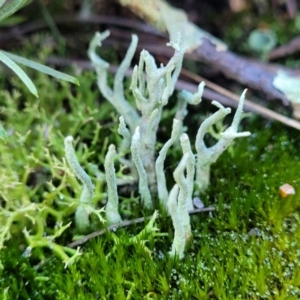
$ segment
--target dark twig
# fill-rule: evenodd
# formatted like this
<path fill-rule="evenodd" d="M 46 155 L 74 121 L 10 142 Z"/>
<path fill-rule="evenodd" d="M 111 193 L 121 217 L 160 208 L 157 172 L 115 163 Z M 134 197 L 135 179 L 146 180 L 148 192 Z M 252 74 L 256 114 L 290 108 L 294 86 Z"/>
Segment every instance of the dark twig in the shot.
<path fill-rule="evenodd" d="M 287 11 L 288 14 L 291 19 L 295 18 L 297 16 L 298 8 L 297 1 L 295 0 L 286 0 L 285 3 Z"/>
<path fill-rule="evenodd" d="M 228 106 L 237 107 L 239 96 L 195 74 L 194 73 L 193 76 L 189 77 L 197 81 L 205 81 L 208 88 L 204 89 L 203 98 L 211 101 L 215 100 L 223 104 Z M 294 128 L 300 130 L 300 122 L 282 115 L 271 110 L 258 104 L 252 102 L 246 99 L 244 109 L 246 111 L 251 111 L 259 114 L 266 118 L 278 121 L 286 125 Z M 47 63 L 56 65 L 57 66 L 66 66 L 75 65 L 80 68 L 85 69 L 93 69 L 89 61 L 83 60 L 73 60 L 54 57 L 48 57 Z M 176 84 L 176 90 L 182 90 L 184 89 L 192 93 L 196 93 L 198 89 L 197 85 L 183 80 L 178 80 Z M 118 67 L 116 66 L 110 66 L 110 70 L 113 74 L 117 71 Z M 126 76 L 131 76 L 132 72 L 132 68 L 126 71 Z M 187 73 L 192 74 L 192 73 L 185 70 L 182 71 L 187 75 Z"/>
<path fill-rule="evenodd" d="M 147 217 L 143 217 L 131 220 L 125 221 L 119 224 L 110 226 L 101 230 L 94 232 L 85 236 L 80 239 L 69 244 L 65 247 L 74 248 L 78 247 L 84 244 L 88 241 L 94 238 L 102 235 L 106 233 L 106 232 L 115 231 L 116 229 L 126 227 L 131 225 L 136 224 L 142 223 L 151 219 L 152 215 Z M 214 207 L 204 207 L 206 208 L 196 209 L 189 211 L 189 214 L 194 214 L 202 212 L 210 212 L 216 210 Z M 49 262 L 49 256 L 47 259 L 39 262 L 34 268 L 38 271 L 48 260 Z"/>
<path fill-rule="evenodd" d="M 63 15 L 53 18 L 55 24 L 59 25 L 66 24 L 70 25 L 79 23 L 86 24 L 102 24 L 115 26 L 119 26 L 123 28 L 128 28 L 138 30 L 139 32 L 143 32 L 157 36 L 166 37 L 166 34 L 162 33 L 152 26 L 139 21 L 133 20 L 128 19 L 115 16 L 106 16 L 96 15 L 92 16 L 87 19 L 74 15 Z M 32 33 L 45 28 L 48 26 L 45 20 L 38 20 L 36 21 L 30 22 L 13 27 L 0 35 L 0 43 L 6 42 L 13 39 L 18 39 L 27 34 Z"/>
<path fill-rule="evenodd" d="M 266 94 L 266 99 L 279 99 L 286 105 L 290 104 L 287 97 L 273 86 L 273 81 L 279 70 L 283 70 L 292 76 L 299 73 L 299 71 L 290 69 L 279 65 L 272 65 L 264 63 L 260 61 L 250 60 L 235 54 L 229 51 L 217 51 L 215 45 L 205 38 L 202 43 L 198 48 L 191 52 L 187 53 L 186 57 L 195 60 L 205 62 L 210 65 L 216 70 L 222 72 L 225 76 L 233 79 L 241 83 L 250 88 L 261 91 Z M 91 16 L 88 20 L 73 16 L 66 16 L 54 19 L 58 23 L 86 22 L 93 23 L 102 23 L 121 26 L 129 28 L 134 28 L 144 32 L 153 34 L 158 38 L 166 35 L 160 33 L 153 27 L 144 23 L 110 16 Z M 159 41 L 162 43 L 140 43 L 139 46 L 146 49 L 154 55 L 158 54 L 170 58 L 173 54 L 171 49 L 167 47 L 163 47 L 162 40 Z M 0 35 L 0 43 L 12 37 L 10 33 Z M 117 42 L 127 50 L 128 45 L 126 40 L 122 42 Z M 24 34 L 25 28 L 25 24 L 17 30 L 20 34 Z M 46 26 L 43 21 L 39 26 Z"/>
<path fill-rule="evenodd" d="M 185 57 L 192 60 L 205 62 L 210 65 L 216 70 L 221 72 L 227 77 L 231 78 L 243 84 L 247 87 L 263 92 L 266 96 L 266 100 L 273 99 L 281 100 L 284 105 L 290 105 L 290 102 L 284 94 L 273 86 L 273 81 L 279 71 L 283 71 L 292 76 L 300 76 L 300 71 L 299 70 L 288 68 L 278 64 L 269 64 L 253 59 L 249 59 L 235 54 L 229 51 L 218 51 L 215 46 L 209 40 L 204 39 L 203 43 L 194 51 L 186 53 Z M 138 44 L 138 49 L 147 49 L 152 54 L 162 56 L 169 60 L 174 53 L 170 47 L 165 47 L 165 42 L 158 38 L 156 43 L 143 41 Z M 127 36 L 123 34 L 123 40 L 117 42 L 120 47 L 128 48 L 128 44 L 124 38 Z M 112 39 L 106 44 L 107 45 L 112 44 Z"/>
<path fill-rule="evenodd" d="M 294 128 L 300 130 L 300 122 L 297 121 L 291 118 L 289 118 L 281 114 L 275 112 L 251 101 L 245 98 L 244 103 L 244 111 L 251 111 L 259 114 L 269 119 L 276 120 L 284 124 Z M 231 106 L 237 107 L 238 105 L 240 96 L 235 94 L 216 84 L 200 76 L 186 70 L 182 68 L 182 74 L 199 82 L 203 81 L 207 84 L 205 85 L 210 88 L 216 92 L 231 99 L 235 103 L 231 103 Z M 219 101 L 224 104 L 225 102 Z M 217 98 L 214 99 L 218 101 Z"/>
<path fill-rule="evenodd" d="M 281 58 L 295 53 L 300 51 L 300 36 L 298 36 L 286 44 L 276 48 L 271 51 L 269 55 L 269 59 L 272 60 Z"/>
<path fill-rule="evenodd" d="M 279 69 L 275 70 L 266 68 L 265 63 L 250 61 L 229 51 L 217 51 L 216 47 L 208 40 L 206 38 L 203 42 L 194 52 L 198 60 L 208 63 L 221 72 L 227 77 L 231 78 L 245 85 L 250 88 L 264 92 L 269 99 L 279 99 L 286 105 L 290 102 L 283 93 L 276 89 L 273 85 L 273 81 L 276 76 Z"/>
<path fill-rule="evenodd" d="M 152 217 L 153 216 L 149 216 L 147 217 L 143 217 L 131 220 L 125 221 L 119 224 L 112 225 L 106 228 L 92 233 L 87 235 L 80 239 L 67 245 L 67 247 L 74 248 L 79 246 L 85 243 L 89 240 L 102 235 L 107 232 L 111 231 L 115 231 L 116 229 L 126 227 L 135 224 L 142 223 L 151 219 Z M 213 207 L 205 207 L 207 208 L 197 209 L 193 210 L 188 213 L 190 214 L 194 214 L 202 212 L 210 212 L 215 210 L 215 208 Z"/>

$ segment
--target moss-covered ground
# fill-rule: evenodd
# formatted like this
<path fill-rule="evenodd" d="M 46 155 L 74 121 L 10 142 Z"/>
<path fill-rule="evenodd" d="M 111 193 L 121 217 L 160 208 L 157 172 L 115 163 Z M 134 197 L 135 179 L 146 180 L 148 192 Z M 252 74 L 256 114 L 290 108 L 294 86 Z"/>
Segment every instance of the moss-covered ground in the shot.
<path fill-rule="evenodd" d="M 141 230 L 143 225 L 132 225 L 91 240 L 82 246 L 83 255 L 68 268 L 49 250 L 33 252 L 30 258 L 23 254 L 27 243 L 20 232 L 20 227 L 26 227 L 26 223 L 14 223 L 16 230 L 0 252 L 0 299 L 190 299 L 300 299 L 300 208 L 300 157 L 299 153 L 300 137 L 299 132 L 256 116 L 252 116 L 242 121 L 242 129 L 252 131 L 252 137 L 236 140 L 233 146 L 213 165 L 211 185 L 207 194 L 200 196 L 205 205 L 215 205 L 217 211 L 192 215 L 193 239 L 182 262 L 168 256 L 173 237 L 173 227 L 170 219 L 162 218 L 157 220 L 157 227 L 168 235 L 148 241 L 147 246 L 152 252 L 151 258 L 139 244 L 126 247 L 126 240 Z M 33 79 L 39 90 L 40 98 L 35 100 L 16 78 L 0 82 L 1 98 L 1 118 L 9 136 L 7 143 L 0 142 L 1 161 L 0 184 L 1 203 L 14 200 L 18 203 L 45 202 L 54 206 L 56 199 L 69 198 L 78 199 L 81 192 L 80 183 L 71 175 L 65 176 L 63 140 L 66 135 L 72 135 L 77 138 L 76 151 L 80 162 L 89 173 L 96 186 L 95 201 L 100 208 L 105 204 L 105 186 L 99 174 L 103 169 L 104 157 L 109 143 L 118 143 L 117 126 L 118 117 L 109 104 L 104 101 L 95 86 L 96 78 L 92 72 L 84 72 L 78 77 L 82 86 L 76 87 L 54 81 L 42 75 L 32 74 Z M 143 216 L 139 208 L 135 185 L 121 192 L 123 196 L 121 211 L 129 220 Z M 207 114 L 201 103 L 198 112 L 193 111 L 185 124 L 193 142 L 193 129 L 198 127 L 201 113 Z M 296 194 L 283 199 L 277 191 L 284 182 L 295 186 Z M 166 112 L 160 137 L 162 142 L 168 138 L 171 116 Z M 175 149 L 168 161 L 166 172 L 171 174 L 181 154 Z M 66 246 L 71 240 L 73 227 L 70 232 L 65 234 L 56 241 Z M 113 246 L 113 234 L 117 235 L 121 242 L 115 246 L 115 251 L 106 259 L 107 254 Z M 47 220 L 47 228 L 51 228 L 53 221 L 50 216 Z M 41 259 L 46 262 L 37 268 Z"/>

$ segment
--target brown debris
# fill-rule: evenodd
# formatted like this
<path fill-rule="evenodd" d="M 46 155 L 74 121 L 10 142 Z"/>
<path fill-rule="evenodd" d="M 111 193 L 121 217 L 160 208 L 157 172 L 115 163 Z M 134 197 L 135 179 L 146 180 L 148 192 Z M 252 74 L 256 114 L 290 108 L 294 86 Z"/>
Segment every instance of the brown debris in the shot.
<path fill-rule="evenodd" d="M 280 185 L 279 191 L 282 198 L 285 198 L 290 195 L 294 195 L 295 194 L 295 190 L 294 187 L 289 184 L 286 183 L 281 186 Z"/>

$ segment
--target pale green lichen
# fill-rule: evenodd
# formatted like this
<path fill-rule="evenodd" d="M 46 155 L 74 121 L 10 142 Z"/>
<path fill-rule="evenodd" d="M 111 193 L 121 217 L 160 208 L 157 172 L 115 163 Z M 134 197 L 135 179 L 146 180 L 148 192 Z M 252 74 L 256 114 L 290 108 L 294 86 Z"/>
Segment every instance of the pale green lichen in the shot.
<path fill-rule="evenodd" d="M 192 201 L 192 196 L 194 188 L 195 170 L 196 161 L 195 156 L 192 151 L 191 148 L 190 141 L 188 135 L 185 133 L 183 133 L 180 138 L 180 141 L 182 149 L 184 155 L 188 153 L 188 158 L 186 166 L 186 177 L 187 189 L 186 202 L 186 206 L 187 210 L 192 210 L 194 207 Z"/>
<path fill-rule="evenodd" d="M 184 50 L 181 46 L 181 40 L 179 35 L 177 40 L 168 44 L 169 46 L 173 47 L 175 51 L 174 55 L 166 66 L 157 67 L 154 59 L 148 51 L 143 50 L 140 55 L 139 65 L 134 68 L 132 76 L 131 89 L 135 98 L 137 108 L 141 112 L 141 116 L 137 113 L 135 109 L 128 104 L 124 97 L 123 86 L 123 80 L 126 70 L 130 63 L 133 55 L 133 51 L 136 47 L 136 41 L 134 36 L 132 42 L 119 70 L 114 82 L 114 92 L 107 85 L 107 64 L 104 64 L 102 59 L 96 55 L 95 49 L 97 44 L 101 45 L 101 41 L 108 35 L 106 33 L 102 34 L 97 33 L 91 43 L 89 50 L 89 55 L 95 68 L 98 79 L 98 86 L 103 94 L 123 117 L 126 124 L 128 125 L 132 137 L 135 133 L 136 127 L 139 126 L 140 142 L 139 156 L 143 167 L 147 175 L 147 181 L 140 178 L 138 179 L 148 186 L 142 189 L 149 189 L 152 203 L 152 197 L 156 197 L 157 193 L 157 182 L 155 174 L 155 148 L 157 132 L 161 117 L 163 107 L 168 103 L 168 99 L 174 91 L 176 81 L 177 81 L 181 68 Z M 128 141 L 128 137 L 124 135 L 124 127 L 122 124 L 121 135 L 123 136 L 124 142 Z M 132 173 L 136 172 L 132 166 L 128 165 Z M 122 145 L 121 150 L 125 149 Z"/>
<path fill-rule="evenodd" d="M 70 167 L 73 172 L 83 184 L 83 189 L 79 201 L 80 204 L 87 204 L 92 207 L 92 202 L 94 194 L 94 186 L 90 178 L 80 165 L 76 157 L 72 143 L 73 139 L 72 135 L 65 138 L 65 153 L 67 161 Z M 89 211 L 85 205 L 78 205 L 75 215 L 75 221 L 77 229 L 81 232 L 86 232 L 90 228 Z"/>
<path fill-rule="evenodd" d="M 221 134 L 221 138 L 214 146 L 207 148 L 204 142 L 204 135 L 209 132 L 211 126 L 223 119 L 232 110 L 215 101 L 212 103 L 220 109 L 201 124 L 197 134 L 196 141 L 197 161 L 193 153 L 188 135 L 183 132 L 182 122 L 187 112 L 187 104 L 196 105 L 200 103 L 205 83 L 199 84 L 197 93 L 193 94 L 186 91 L 179 92 L 176 116 L 173 121 L 170 139 L 162 147 L 156 161 L 154 160 L 158 126 L 160 122 L 163 108 L 167 103 L 174 90 L 181 68 L 184 53 L 184 49 L 179 35 L 176 41 L 171 41 L 168 45 L 174 48 L 174 55 L 166 66 L 157 67 L 154 59 L 148 51 L 142 50 L 140 57 L 139 64 L 133 68 L 132 80 L 130 88 L 134 96 L 137 108 L 141 112 L 141 116 L 135 119 L 137 125 L 133 130 L 129 124 L 129 131 L 126 127 L 128 116 L 122 111 L 118 132 L 122 135 L 123 139 L 120 149 L 124 154 L 130 143 L 132 165 L 127 159 L 119 158 L 120 162 L 130 168 L 132 174 L 136 170 L 138 174 L 139 191 L 143 207 L 150 209 L 154 207 L 153 197 L 157 190 L 160 203 L 171 215 L 175 231 L 171 255 L 178 255 L 181 259 L 184 255 L 184 250 L 192 235 L 190 222 L 189 211 L 193 209 L 192 197 L 195 183 L 199 191 L 204 191 L 209 183 L 210 167 L 232 142 L 236 137 L 249 136 L 249 132 L 237 133 L 238 127 L 241 117 L 245 91 L 242 96 L 231 126 Z M 169 195 L 164 169 L 164 163 L 169 149 L 177 140 L 181 133 L 180 142 L 183 152 L 183 156 L 173 173 L 175 184 Z M 107 176 L 108 186 L 114 186 L 114 198 L 116 198 L 116 182 L 112 176 Z M 129 55 L 125 60 L 124 66 L 128 66 L 133 55 Z M 120 72 L 124 75 L 126 70 L 123 66 Z M 103 81 L 99 76 L 100 72 L 96 70 L 98 75 L 98 80 Z M 119 76 L 119 80 L 123 80 L 123 76 Z M 119 95 L 122 90 L 118 90 Z M 103 95 L 107 97 L 107 93 Z"/>
<path fill-rule="evenodd" d="M 176 183 L 179 187 L 178 204 L 178 208 L 182 225 L 184 229 L 186 238 L 187 240 L 190 238 L 191 234 L 191 230 L 190 219 L 188 211 L 188 207 L 189 203 L 187 202 L 191 201 L 190 197 L 189 188 L 188 182 L 186 176 L 185 178 L 185 173 L 190 155 L 190 153 L 185 153 L 182 158 L 176 169 L 174 170 L 173 175 L 174 179 Z"/>
<path fill-rule="evenodd" d="M 119 122 L 118 133 L 123 137 L 122 142 L 119 148 L 118 152 L 121 153 L 126 153 L 130 147 L 131 141 L 131 136 L 130 132 L 126 126 L 125 121 L 123 116 L 120 116 L 119 118 Z"/>
<path fill-rule="evenodd" d="M 168 205 L 168 210 L 171 216 L 174 228 L 174 236 L 172 246 L 170 253 L 170 256 L 173 257 L 177 255 L 181 260 L 184 256 L 184 252 L 187 240 L 186 239 L 186 232 L 182 223 L 182 218 L 178 205 L 178 201 L 179 187 L 176 183 L 171 190 L 169 194 Z"/>
<path fill-rule="evenodd" d="M 173 119 L 172 131 L 170 139 L 166 142 L 160 151 L 158 156 L 156 160 L 156 166 L 155 164 L 156 171 L 157 183 L 158 195 L 161 206 L 167 210 L 167 206 L 168 192 L 166 182 L 166 178 L 164 170 L 164 162 L 166 158 L 167 153 L 170 147 L 177 141 L 180 131 L 181 126 L 181 122 L 177 119 Z"/>
<path fill-rule="evenodd" d="M 137 36 L 135 35 L 132 36 L 132 42 L 118 70 L 114 80 L 113 90 L 108 86 L 107 81 L 107 71 L 109 64 L 99 57 L 96 52 L 96 47 L 101 45 L 103 40 L 107 38 L 111 32 L 106 31 L 102 33 L 97 32 L 92 40 L 91 40 L 88 52 L 88 55 L 94 67 L 97 74 L 97 80 L 98 86 L 101 92 L 106 99 L 113 105 L 120 115 L 123 115 L 125 122 L 129 125 L 131 133 L 133 132 L 138 123 L 139 117 L 138 113 L 136 111 L 129 103 L 125 98 L 124 93 L 123 80 L 125 76 L 125 73 L 129 66 L 137 46 Z"/>
<path fill-rule="evenodd" d="M 219 103 L 213 100 L 212 104 L 219 108 L 219 110 L 209 117 L 201 124 L 196 137 L 195 147 L 197 152 L 196 180 L 199 191 L 205 191 L 209 185 L 210 179 L 210 170 L 211 164 L 215 162 L 219 157 L 229 146 L 235 138 L 240 137 L 245 137 L 250 135 L 250 132 L 243 132 L 239 133 L 237 132 L 239 123 L 241 119 L 243 108 L 244 101 L 246 90 L 241 95 L 238 107 L 236 112 L 231 126 L 222 133 L 222 137 L 220 139 L 215 145 L 208 148 L 204 142 L 204 138 L 205 134 L 209 131 L 209 127 L 218 122 L 231 112 L 231 108 L 225 108 Z"/>
<path fill-rule="evenodd" d="M 151 199 L 151 196 L 147 181 L 147 173 L 144 168 L 140 155 L 140 136 L 139 127 L 137 127 L 135 131 L 135 133 L 132 137 L 131 148 L 132 159 L 138 172 L 139 176 L 139 192 L 141 196 L 142 203 L 145 208 L 150 209 L 153 207 L 153 203 Z"/>
<path fill-rule="evenodd" d="M 108 223 L 108 225 L 118 223 L 120 223 L 122 220 L 118 210 L 119 204 L 119 200 L 117 188 L 117 184 L 114 165 L 114 159 L 116 155 L 115 145 L 110 145 L 107 154 L 106 153 L 104 168 L 105 166 L 105 171 L 107 186 L 107 195 L 108 193 L 107 199 L 108 197 L 107 202 L 105 210 L 106 215 L 106 219 Z"/>
<path fill-rule="evenodd" d="M 284 94 L 286 97 L 292 104 L 294 111 L 294 116 L 298 119 L 300 119 L 300 114 L 299 110 L 300 102 L 300 77 L 298 76 L 294 76 L 290 75 L 283 71 L 278 71 L 276 76 L 274 77 L 273 82 L 273 86 Z"/>

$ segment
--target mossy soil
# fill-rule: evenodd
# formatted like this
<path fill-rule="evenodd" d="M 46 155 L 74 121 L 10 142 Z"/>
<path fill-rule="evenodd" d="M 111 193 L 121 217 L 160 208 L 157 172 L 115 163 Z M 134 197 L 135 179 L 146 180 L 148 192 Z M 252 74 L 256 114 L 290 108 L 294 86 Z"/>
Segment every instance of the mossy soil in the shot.
<path fill-rule="evenodd" d="M 152 253 L 151 257 L 139 244 L 126 246 L 126 240 L 141 230 L 144 225 L 133 225 L 91 240 L 82 247 L 83 255 L 68 269 L 49 249 L 33 252 L 31 257 L 23 256 L 26 243 L 21 234 L 14 234 L 0 253 L 1 269 L 0 289 L 1 299 L 300 299 L 300 272 L 298 267 L 300 260 L 300 208 L 300 156 L 299 151 L 300 139 L 299 132 L 275 122 L 271 122 L 254 115 L 243 120 L 241 129 L 253 132 L 250 137 L 236 140 L 212 167 L 211 185 L 207 193 L 200 197 L 206 206 L 214 205 L 217 211 L 201 213 L 192 216 L 193 239 L 183 260 L 171 259 L 168 255 L 173 239 L 173 228 L 170 218 L 160 218 L 157 222 L 157 227 L 168 235 L 146 242 Z M 48 199 L 55 206 L 56 197 L 79 197 L 81 190 L 80 184 L 73 178 L 64 178 L 62 172 L 63 152 L 63 136 L 72 135 L 77 138 L 76 151 L 81 164 L 89 172 L 96 187 L 95 200 L 101 208 L 105 202 L 105 186 L 98 175 L 103 171 L 103 163 L 108 144 L 113 142 L 117 144 L 120 140 L 117 134 L 117 115 L 100 95 L 95 85 L 96 79 L 93 73 L 85 72 L 78 77 L 81 84 L 79 88 L 53 81 L 42 75 L 32 75 L 40 94 L 40 99 L 33 99 L 16 78 L 9 82 L 1 81 L 1 117 L 9 136 L 8 143 L 0 143 L 1 159 L 1 201 L 38 202 Z M 123 192 L 121 211 L 129 220 L 147 214 L 140 211 L 135 187 L 131 186 Z M 186 124 L 192 143 L 194 135 L 193 129 L 198 127 L 201 114 L 207 114 L 201 103 L 197 113 L 194 109 Z M 180 149 L 175 147 L 168 161 L 166 173 L 171 175 L 180 155 Z M 284 182 L 295 186 L 296 194 L 285 198 L 281 197 L 278 190 Z M 159 138 L 162 143 L 169 135 L 170 116 L 166 112 Z M 117 235 L 121 240 L 110 257 L 105 259 L 113 246 L 113 234 Z M 57 242 L 66 246 L 71 240 L 72 234 L 65 234 Z M 41 259 L 46 262 L 36 269 Z M 16 232 L 22 224 L 16 224 Z M 51 218 L 47 225 L 51 228 Z"/>

